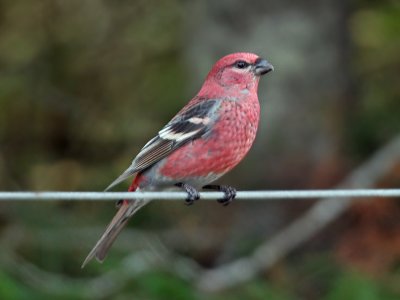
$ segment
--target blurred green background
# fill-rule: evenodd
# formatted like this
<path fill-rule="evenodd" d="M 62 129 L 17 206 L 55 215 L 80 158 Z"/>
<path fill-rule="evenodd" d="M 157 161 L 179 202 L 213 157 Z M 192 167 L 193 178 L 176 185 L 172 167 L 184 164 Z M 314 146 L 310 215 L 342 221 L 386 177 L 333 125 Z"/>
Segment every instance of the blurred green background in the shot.
<path fill-rule="evenodd" d="M 24 1 L 0 0 L 0 189 L 10 191 L 37 190 L 101 191 L 125 169 L 138 151 L 197 91 L 212 64 L 223 55 L 238 51 L 250 51 L 268 59 L 276 70 L 261 80 L 259 91 L 263 117 L 256 142 L 248 157 L 232 172 L 220 181 L 242 189 L 309 189 L 333 187 L 400 133 L 400 6 L 398 1 L 336 1 L 332 0 L 270 1 L 230 1 L 58 0 Z M 113 202 L 0 203 L 0 299 L 328 299 L 400 299 L 400 199 L 372 199 L 352 206 L 332 223 L 269 267 L 232 287 L 209 289 L 200 284 L 204 272 L 247 256 L 313 205 L 312 201 L 279 201 L 252 202 L 238 201 L 227 207 L 206 200 L 188 208 L 180 202 L 154 202 L 138 213 L 120 237 L 103 265 L 93 262 L 81 271 L 80 264 L 115 212 Z M 374 187 L 392 188 L 400 186 L 400 165 L 399 161 L 380 179 L 372 183 Z M 116 190 L 125 190 L 129 182 Z"/>

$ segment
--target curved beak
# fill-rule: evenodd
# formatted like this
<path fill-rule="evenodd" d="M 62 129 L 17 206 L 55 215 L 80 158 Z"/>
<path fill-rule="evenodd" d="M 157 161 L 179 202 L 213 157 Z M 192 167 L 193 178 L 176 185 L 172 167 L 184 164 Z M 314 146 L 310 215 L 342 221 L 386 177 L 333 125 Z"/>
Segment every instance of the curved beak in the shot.
<path fill-rule="evenodd" d="M 258 58 L 255 62 L 254 67 L 254 71 L 255 75 L 260 76 L 265 74 L 269 72 L 274 70 L 274 69 L 273 65 L 268 62 L 267 60 L 260 58 Z"/>

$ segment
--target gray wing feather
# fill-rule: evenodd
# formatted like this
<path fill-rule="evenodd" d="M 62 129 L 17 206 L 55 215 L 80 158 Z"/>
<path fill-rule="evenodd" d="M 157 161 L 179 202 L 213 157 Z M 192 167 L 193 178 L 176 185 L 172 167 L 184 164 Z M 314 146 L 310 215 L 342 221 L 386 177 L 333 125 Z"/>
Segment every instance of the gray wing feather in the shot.
<path fill-rule="evenodd" d="M 106 192 L 134 174 L 143 170 L 153 165 L 180 147 L 188 142 L 198 138 L 209 132 L 215 119 L 213 115 L 219 106 L 221 101 L 215 100 L 206 100 L 208 101 L 201 102 L 188 109 L 180 115 L 172 119 L 163 129 L 159 131 L 158 135 L 149 141 L 141 150 L 127 170 L 126 170 L 105 189 Z"/>

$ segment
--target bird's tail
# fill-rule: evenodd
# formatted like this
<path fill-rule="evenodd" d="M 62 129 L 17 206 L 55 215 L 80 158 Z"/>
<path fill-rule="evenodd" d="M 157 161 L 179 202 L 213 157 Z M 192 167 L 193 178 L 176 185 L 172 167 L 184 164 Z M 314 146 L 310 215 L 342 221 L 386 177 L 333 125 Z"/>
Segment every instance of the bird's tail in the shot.
<path fill-rule="evenodd" d="M 118 211 L 108 226 L 103 234 L 88 255 L 82 265 L 82 269 L 89 261 L 95 257 L 101 263 L 105 258 L 108 251 L 117 237 L 120 232 L 124 227 L 127 223 L 130 217 L 136 213 L 139 209 L 149 202 L 149 200 L 137 199 L 139 200 L 123 200 L 120 206 Z M 128 191 L 134 191 L 136 188 L 131 187 Z"/>

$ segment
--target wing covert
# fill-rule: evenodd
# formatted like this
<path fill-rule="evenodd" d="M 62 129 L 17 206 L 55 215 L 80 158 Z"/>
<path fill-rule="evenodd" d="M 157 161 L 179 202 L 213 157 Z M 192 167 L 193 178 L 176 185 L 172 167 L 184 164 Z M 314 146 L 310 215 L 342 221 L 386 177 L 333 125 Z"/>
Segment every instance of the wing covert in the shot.
<path fill-rule="evenodd" d="M 212 100 L 203 101 L 185 109 L 172 119 L 164 128 L 159 131 L 157 135 L 146 144 L 132 162 L 131 166 L 106 188 L 106 191 L 110 189 L 135 173 L 139 172 L 153 165 L 183 145 L 202 136 L 210 131 L 214 122 L 216 121 L 215 114 L 220 105 L 220 100 Z"/>

